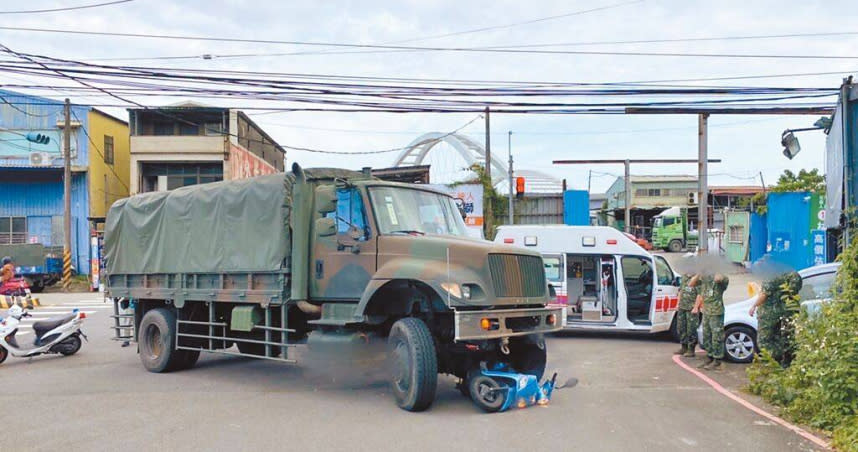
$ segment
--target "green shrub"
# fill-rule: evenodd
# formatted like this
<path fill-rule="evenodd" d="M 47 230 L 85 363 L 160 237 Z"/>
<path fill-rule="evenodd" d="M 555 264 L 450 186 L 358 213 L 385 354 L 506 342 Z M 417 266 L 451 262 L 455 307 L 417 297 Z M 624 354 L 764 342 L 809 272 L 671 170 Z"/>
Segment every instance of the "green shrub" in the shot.
<path fill-rule="evenodd" d="M 747 370 L 750 391 L 761 396 L 771 403 L 784 407 L 787 416 L 799 422 L 833 432 L 836 445 L 844 450 L 858 451 L 858 240 L 840 256 L 842 265 L 838 273 L 835 298 L 832 302 L 824 304 L 816 315 L 799 314 L 795 319 L 795 355 L 790 366 L 783 370 L 765 350 Z"/>
<path fill-rule="evenodd" d="M 750 381 L 749 390 L 753 393 L 762 397 L 771 403 L 781 406 L 786 406 L 792 399 L 794 395 L 789 387 L 784 383 L 787 376 L 787 371 L 773 358 L 768 350 L 763 349 L 746 371 Z"/>
<path fill-rule="evenodd" d="M 841 426 L 834 432 L 833 441 L 833 445 L 840 450 L 848 452 L 858 452 L 858 415 L 853 415 L 841 424 Z"/>

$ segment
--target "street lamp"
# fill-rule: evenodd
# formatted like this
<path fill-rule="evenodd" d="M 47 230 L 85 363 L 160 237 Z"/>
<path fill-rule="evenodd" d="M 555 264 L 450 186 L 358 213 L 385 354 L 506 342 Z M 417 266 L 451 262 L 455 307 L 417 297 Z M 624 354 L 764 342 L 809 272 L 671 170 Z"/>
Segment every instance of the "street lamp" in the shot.
<path fill-rule="evenodd" d="M 781 140 L 781 144 L 784 148 L 783 153 L 784 156 L 791 160 L 800 152 L 801 148 L 798 140 L 793 133 L 813 130 L 828 129 L 831 125 L 831 119 L 827 117 L 822 117 L 814 123 L 814 127 L 794 129 L 787 129 L 782 133 Z"/>
<path fill-rule="evenodd" d="M 798 140 L 793 133 L 796 130 L 785 130 L 782 134 L 781 141 L 781 145 L 784 147 L 783 152 L 784 156 L 791 160 L 800 152 L 801 148 Z"/>

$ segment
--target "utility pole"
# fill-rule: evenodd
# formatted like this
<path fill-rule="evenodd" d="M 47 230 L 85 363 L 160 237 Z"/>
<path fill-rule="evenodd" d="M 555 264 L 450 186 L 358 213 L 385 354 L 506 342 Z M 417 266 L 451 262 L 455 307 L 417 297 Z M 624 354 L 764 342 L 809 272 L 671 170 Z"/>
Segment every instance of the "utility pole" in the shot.
<path fill-rule="evenodd" d="M 631 230 L 631 191 L 630 168 L 630 160 L 626 159 L 624 162 L 624 190 L 625 194 L 624 205 L 625 210 L 624 215 L 624 231 L 629 234 Z"/>
<path fill-rule="evenodd" d="M 71 143 L 70 100 L 66 97 L 64 108 L 63 146 L 64 160 L 64 215 L 63 230 L 64 234 L 63 255 L 63 268 L 62 283 L 64 291 L 68 291 L 71 280 L 71 164 L 70 159 L 71 153 L 70 149 Z"/>
<path fill-rule="evenodd" d="M 707 180 L 708 172 L 708 121 L 709 113 L 703 113 L 698 116 L 698 205 L 698 249 L 701 254 L 706 254 L 708 249 L 708 184 Z"/>
<path fill-rule="evenodd" d="M 514 207 L 513 192 L 513 158 L 511 152 L 511 141 L 512 131 L 508 131 L 508 141 L 509 163 L 508 177 L 509 181 L 509 211 L 508 216 L 510 225 L 514 224 L 514 215 L 513 211 Z"/>
<path fill-rule="evenodd" d="M 591 190 L 591 182 L 592 170 L 588 170 L 588 186 L 587 184 L 588 190 L 587 189 L 588 197 Z"/>
<path fill-rule="evenodd" d="M 485 108 L 485 163 L 484 167 L 485 175 L 489 182 L 489 186 L 493 187 L 491 172 L 492 161 L 491 156 L 490 127 L 490 110 L 487 105 Z M 484 193 L 483 197 L 484 203 L 484 233 L 485 237 L 489 238 L 489 233 L 492 229 L 493 213 L 492 200 L 488 193 Z"/>
<path fill-rule="evenodd" d="M 766 189 L 766 185 L 765 185 L 762 172 L 760 170 L 759 174 L 761 182 L 761 185 L 763 190 L 763 194 L 765 195 L 767 191 Z"/>

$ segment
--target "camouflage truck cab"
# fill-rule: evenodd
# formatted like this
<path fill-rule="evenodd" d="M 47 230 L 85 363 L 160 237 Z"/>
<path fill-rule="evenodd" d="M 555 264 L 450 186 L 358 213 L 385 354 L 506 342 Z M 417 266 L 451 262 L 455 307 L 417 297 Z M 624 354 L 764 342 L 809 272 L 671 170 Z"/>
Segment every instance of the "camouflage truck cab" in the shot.
<path fill-rule="evenodd" d="M 109 211 L 105 237 L 109 296 L 114 300 L 117 338 L 138 340 L 141 360 L 148 370 L 160 372 L 192 367 L 202 351 L 294 362 L 290 347 L 350 349 L 375 340 L 387 340 L 391 369 L 391 386 L 399 406 L 413 412 L 428 408 L 434 399 L 438 372 L 465 378 L 483 363 L 508 362 L 517 370 L 542 376 L 546 357 L 542 334 L 560 328 L 560 309 L 547 308 L 548 292 L 541 256 L 534 252 L 467 238 L 460 212 L 450 196 L 425 187 L 377 180 L 364 173 L 333 169 L 307 169 L 294 165 L 290 173 L 182 188 L 171 192 L 140 195 L 116 203 Z"/>

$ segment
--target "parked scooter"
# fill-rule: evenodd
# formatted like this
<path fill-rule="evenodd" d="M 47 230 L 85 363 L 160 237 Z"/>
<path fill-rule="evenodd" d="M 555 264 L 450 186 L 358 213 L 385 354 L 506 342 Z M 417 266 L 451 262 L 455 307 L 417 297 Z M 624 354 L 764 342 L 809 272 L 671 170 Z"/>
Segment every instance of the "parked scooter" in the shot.
<path fill-rule="evenodd" d="M 76 309 L 70 314 L 39 321 L 32 324 L 35 335 L 32 341 L 25 339 L 23 344 L 18 342 L 16 335 L 22 318 L 32 316 L 28 312 L 15 304 L 7 312 L 7 317 L 0 320 L 0 364 L 10 355 L 17 357 L 30 357 L 44 354 L 57 353 L 66 356 L 75 354 L 82 346 L 81 338 L 88 339 L 81 329 L 81 325 L 86 317 L 85 313 Z"/>
<path fill-rule="evenodd" d="M 24 278 L 17 278 L 15 279 L 11 279 L 1 284 L 0 285 L 0 295 L 13 296 L 29 297 L 31 293 L 29 284 L 27 282 Z"/>

